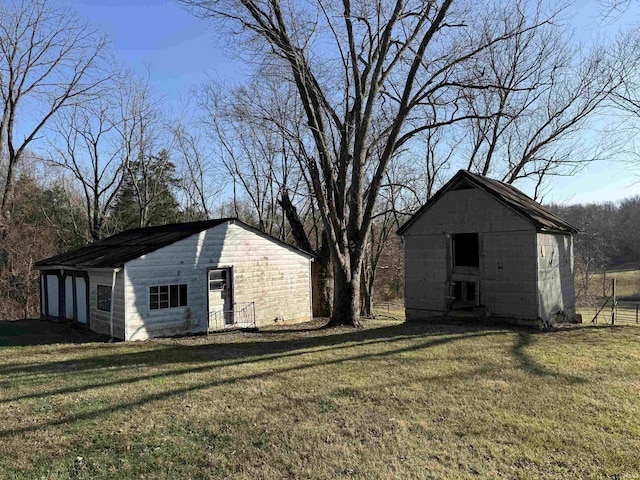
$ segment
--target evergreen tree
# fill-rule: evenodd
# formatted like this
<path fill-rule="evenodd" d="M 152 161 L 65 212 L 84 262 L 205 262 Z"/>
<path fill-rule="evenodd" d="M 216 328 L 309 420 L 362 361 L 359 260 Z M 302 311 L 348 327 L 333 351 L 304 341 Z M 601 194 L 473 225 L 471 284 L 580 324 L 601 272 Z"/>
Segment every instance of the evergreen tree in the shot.
<path fill-rule="evenodd" d="M 162 150 L 156 155 L 152 155 L 142 160 L 128 162 L 122 188 L 116 199 L 111 218 L 114 231 L 120 231 L 132 228 L 160 225 L 178 222 L 182 217 L 177 199 L 174 193 L 174 189 L 177 185 L 178 181 L 175 175 L 175 165 L 169 161 L 169 156 L 167 150 Z"/>

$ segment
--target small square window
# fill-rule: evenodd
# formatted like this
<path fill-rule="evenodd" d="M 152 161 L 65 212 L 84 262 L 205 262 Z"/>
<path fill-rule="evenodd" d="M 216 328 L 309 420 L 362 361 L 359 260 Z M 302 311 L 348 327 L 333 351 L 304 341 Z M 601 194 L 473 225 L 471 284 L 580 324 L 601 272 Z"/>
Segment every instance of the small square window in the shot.
<path fill-rule="evenodd" d="M 112 289 L 110 286 L 98 285 L 97 288 L 97 306 L 98 310 L 109 312 L 111 311 L 111 301 Z"/>

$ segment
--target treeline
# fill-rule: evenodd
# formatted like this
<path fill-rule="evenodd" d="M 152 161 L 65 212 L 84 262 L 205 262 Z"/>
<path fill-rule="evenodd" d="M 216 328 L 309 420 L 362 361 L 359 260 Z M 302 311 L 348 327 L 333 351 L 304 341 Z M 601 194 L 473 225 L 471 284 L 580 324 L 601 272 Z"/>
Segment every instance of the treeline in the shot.
<path fill-rule="evenodd" d="M 31 317 L 39 315 L 39 301 L 38 272 L 33 269 L 34 262 L 61 252 L 79 247 L 96 239 L 92 234 L 86 212 L 83 194 L 73 187 L 64 176 L 57 176 L 47 172 L 47 165 L 32 158 L 24 164 L 15 178 L 15 194 L 11 216 L 4 235 L 0 240 L 1 261 L 3 274 L 0 278 L 0 318 Z M 158 195 L 148 203 L 146 217 L 141 221 L 140 204 L 136 190 L 133 186 L 134 181 L 126 177 L 106 215 L 107 220 L 100 228 L 101 235 L 107 235 L 130 228 L 190 220 L 194 219 L 193 212 L 185 211 L 178 203 L 175 179 L 171 175 L 174 168 L 169 162 L 163 165 L 164 174 L 155 176 L 149 187 L 158 190 Z"/>
<path fill-rule="evenodd" d="M 640 262 L 640 231 L 638 227 L 640 223 L 640 196 L 634 196 L 615 203 L 603 203 L 581 204 L 565 206 L 551 205 L 550 209 L 580 230 L 574 237 L 574 250 L 576 260 L 586 268 L 592 271 L 598 271 L 633 262 Z"/>

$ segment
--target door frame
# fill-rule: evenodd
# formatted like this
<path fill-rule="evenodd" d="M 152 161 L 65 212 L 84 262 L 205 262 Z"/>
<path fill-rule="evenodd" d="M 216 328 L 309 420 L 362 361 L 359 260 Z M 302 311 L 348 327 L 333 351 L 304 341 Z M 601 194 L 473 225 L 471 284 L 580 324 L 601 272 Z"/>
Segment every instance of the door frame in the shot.
<path fill-rule="evenodd" d="M 472 231 L 474 232 L 458 232 L 445 234 L 446 243 L 447 287 L 445 290 L 447 310 L 467 309 L 480 307 L 484 306 L 484 261 L 483 232 Z M 454 235 L 468 233 L 477 234 L 478 238 L 478 267 L 455 266 Z M 465 282 L 474 283 L 476 289 L 474 301 L 468 301 L 456 302 L 453 296 L 454 283 Z"/>
<path fill-rule="evenodd" d="M 50 319 L 61 322 L 66 322 L 82 328 L 86 328 L 90 329 L 91 318 L 90 311 L 90 293 L 89 276 L 88 271 L 67 269 L 47 269 L 40 271 L 41 281 L 41 303 L 44 298 L 44 305 L 41 304 L 41 315 Z M 49 307 L 48 276 L 56 276 L 58 280 L 58 316 L 52 316 L 49 312 Z M 76 285 L 76 278 L 83 278 L 85 282 L 85 305 L 87 321 L 85 324 L 78 321 L 78 303 Z M 66 301 L 66 279 L 71 277 L 72 301 L 72 312 L 68 312 Z M 73 319 L 69 318 L 68 313 L 73 313 Z"/>
<path fill-rule="evenodd" d="M 230 307 L 233 311 L 234 299 L 234 283 L 233 266 L 228 266 L 225 265 L 221 266 L 206 267 L 206 293 L 207 315 L 207 320 L 210 313 L 209 282 L 209 272 L 215 270 L 228 270 L 228 295 Z"/>

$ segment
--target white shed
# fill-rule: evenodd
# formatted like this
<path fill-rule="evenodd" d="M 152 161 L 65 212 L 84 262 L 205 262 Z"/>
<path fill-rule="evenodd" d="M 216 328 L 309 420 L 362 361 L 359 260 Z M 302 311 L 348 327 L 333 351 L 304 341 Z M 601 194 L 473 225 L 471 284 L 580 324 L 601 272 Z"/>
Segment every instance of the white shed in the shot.
<path fill-rule="evenodd" d="M 175 224 L 129 230 L 70 252 L 64 253 L 36 263 L 36 267 L 41 271 L 41 311 L 43 317 L 88 326 L 91 330 L 125 340 L 133 340 L 194 333 L 231 328 L 264 326 L 278 321 L 301 322 L 311 320 L 311 255 L 262 232 L 234 218 Z"/>
<path fill-rule="evenodd" d="M 399 229 L 398 233 L 403 237 L 405 263 L 405 308 L 407 321 L 446 316 L 481 316 L 537 325 L 553 324 L 560 319 L 571 320 L 575 314 L 574 270 L 572 234 L 576 229 L 512 186 L 492 179 L 461 170 Z"/>

